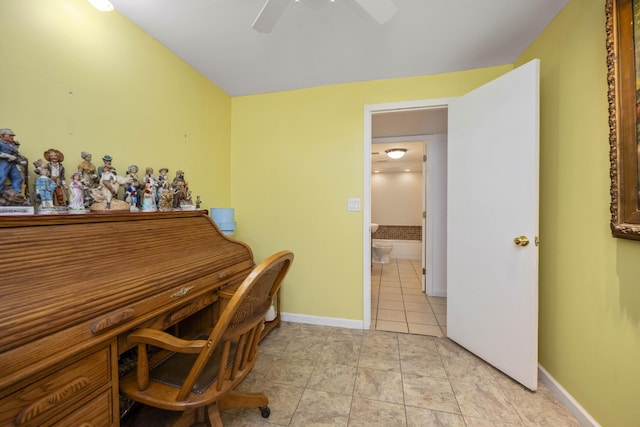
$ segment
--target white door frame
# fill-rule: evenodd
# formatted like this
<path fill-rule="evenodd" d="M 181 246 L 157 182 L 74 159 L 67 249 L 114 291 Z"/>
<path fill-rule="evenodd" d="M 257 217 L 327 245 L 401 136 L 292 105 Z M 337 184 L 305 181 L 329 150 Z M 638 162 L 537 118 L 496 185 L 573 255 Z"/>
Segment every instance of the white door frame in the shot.
<path fill-rule="evenodd" d="M 422 204 L 421 223 L 422 229 L 421 238 L 421 265 L 422 269 L 421 278 L 421 291 L 427 293 L 427 283 L 431 283 L 431 281 L 427 279 L 431 269 L 427 269 L 427 264 L 431 261 L 427 259 L 427 247 L 428 243 L 427 236 L 427 228 L 428 195 L 427 191 L 428 185 L 428 173 L 429 171 L 427 167 L 428 141 L 422 143 L 422 161 L 421 166 L 422 175 L 421 190 Z"/>
<path fill-rule="evenodd" d="M 427 142 L 427 153 L 426 168 L 427 172 L 424 177 L 426 192 L 423 196 L 425 201 L 427 217 L 425 223 L 423 246 L 426 253 L 425 265 L 426 273 L 422 278 L 427 282 L 425 291 L 429 297 L 447 297 L 446 272 L 447 268 L 447 149 L 448 132 L 430 135 Z"/>
<path fill-rule="evenodd" d="M 371 218 L 371 161 L 372 139 L 372 115 L 379 113 L 439 107 L 443 107 L 448 108 L 450 98 L 419 100 L 380 104 L 365 105 L 364 110 L 364 128 L 363 159 L 364 159 L 363 222 L 363 329 L 370 329 L 371 325 L 371 234 L 370 230 Z"/>

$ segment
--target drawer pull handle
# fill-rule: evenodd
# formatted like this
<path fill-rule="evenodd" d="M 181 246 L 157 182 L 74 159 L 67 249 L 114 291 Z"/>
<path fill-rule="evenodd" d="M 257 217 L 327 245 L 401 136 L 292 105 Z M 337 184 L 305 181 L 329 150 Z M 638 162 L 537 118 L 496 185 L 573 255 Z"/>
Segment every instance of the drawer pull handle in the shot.
<path fill-rule="evenodd" d="M 178 298 L 186 295 L 190 290 L 194 288 L 194 286 L 189 286 L 191 287 L 184 287 L 182 288 L 178 291 L 171 295 L 172 298 Z"/>
<path fill-rule="evenodd" d="M 235 269 L 228 269 L 219 273 L 218 276 L 219 279 L 224 279 L 235 274 Z"/>
<path fill-rule="evenodd" d="M 84 377 L 78 377 L 59 389 L 35 402 L 24 409 L 16 418 L 16 425 L 22 425 L 27 423 L 63 402 L 67 401 L 77 395 L 81 394 L 83 390 L 87 388 L 90 383 L 89 378 L 82 376 Z"/>
<path fill-rule="evenodd" d="M 112 327 L 130 318 L 134 317 L 135 313 L 133 309 L 129 308 L 99 320 L 92 324 L 91 329 L 92 333 L 96 334 Z"/>

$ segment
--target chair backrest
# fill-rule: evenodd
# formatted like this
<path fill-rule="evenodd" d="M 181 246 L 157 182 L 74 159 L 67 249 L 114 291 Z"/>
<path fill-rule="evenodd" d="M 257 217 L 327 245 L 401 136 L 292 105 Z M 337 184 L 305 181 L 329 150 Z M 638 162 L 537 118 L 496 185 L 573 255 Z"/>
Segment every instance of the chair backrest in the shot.
<path fill-rule="evenodd" d="M 185 399 L 192 391 L 194 385 L 204 369 L 215 350 L 222 345 L 222 351 L 218 367 L 218 374 L 215 386 L 217 390 L 233 387 L 250 371 L 256 361 L 259 340 L 264 322 L 264 318 L 293 260 L 293 253 L 289 251 L 282 251 L 272 255 L 255 267 L 238 288 L 220 316 L 207 340 L 207 344 L 200 353 L 177 396 L 178 401 Z"/>

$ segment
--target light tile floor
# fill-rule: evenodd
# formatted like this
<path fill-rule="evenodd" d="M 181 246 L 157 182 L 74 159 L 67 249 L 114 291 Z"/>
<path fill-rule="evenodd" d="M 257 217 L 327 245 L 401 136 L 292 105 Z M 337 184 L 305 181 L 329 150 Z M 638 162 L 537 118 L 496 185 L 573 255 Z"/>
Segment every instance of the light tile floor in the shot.
<path fill-rule="evenodd" d="M 541 381 L 536 392 L 532 392 L 445 337 L 446 333 L 446 300 L 425 297 L 420 290 L 419 261 L 397 260 L 390 264 L 374 266 L 372 272 L 372 330 L 358 330 L 284 322 L 262 341 L 257 365 L 239 386 L 240 390 L 265 392 L 269 398 L 270 418 L 262 418 L 258 409 L 233 409 L 221 411 L 224 427 L 278 426 L 299 427 L 359 427 L 419 427 L 423 426 L 482 427 L 542 426 L 547 427 L 581 426 L 578 422 Z M 159 426 L 156 422 L 145 422 L 138 418 L 130 426 Z M 386 328 L 395 332 L 383 331 L 379 328 Z"/>
<path fill-rule="evenodd" d="M 373 264 L 371 272 L 371 328 L 376 330 L 407 333 L 440 337 L 446 336 L 446 298 L 428 297 L 421 290 L 421 260 L 398 259 L 392 258 L 390 264 Z"/>
<path fill-rule="evenodd" d="M 446 338 L 372 330 L 366 331 L 284 322 L 282 326 L 273 330 L 261 344 L 257 365 L 239 387 L 244 391 L 265 391 L 270 399 L 271 416 L 264 420 L 257 409 L 235 409 L 222 411 L 223 424 L 227 427 L 271 425 L 297 427 L 332 426 L 356 427 L 451 426 L 484 427 L 505 426 L 542 426 L 555 427 L 580 425 L 567 409 L 559 403 L 544 384 L 540 383 L 537 392 L 531 392 Z"/>

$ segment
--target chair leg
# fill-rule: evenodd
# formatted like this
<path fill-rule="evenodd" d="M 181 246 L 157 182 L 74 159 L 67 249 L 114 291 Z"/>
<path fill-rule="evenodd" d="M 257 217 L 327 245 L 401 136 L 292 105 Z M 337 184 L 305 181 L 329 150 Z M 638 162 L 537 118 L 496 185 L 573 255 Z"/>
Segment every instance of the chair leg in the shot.
<path fill-rule="evenodd" d="M 268 397 L 263 393 L 242 393 L 235 391 L 231 391 L 218 401 L 218 406 L 220 409 L 235 408 L 241 408 L 245 407 L 249 408 L 254 407 L 264 407 L 268 405 Z"/>
<path fill-rule="evenodd" d="M 223 426 L 217 402 L 214 403 L 206 407 L 206 412 L 205 416 L 206 416 L 207 425 L 211 427 L 223 427 Z"/>

